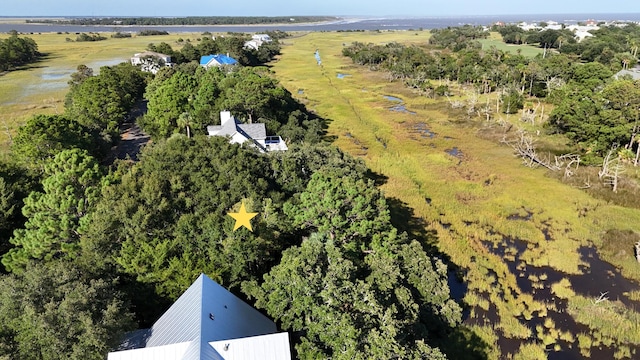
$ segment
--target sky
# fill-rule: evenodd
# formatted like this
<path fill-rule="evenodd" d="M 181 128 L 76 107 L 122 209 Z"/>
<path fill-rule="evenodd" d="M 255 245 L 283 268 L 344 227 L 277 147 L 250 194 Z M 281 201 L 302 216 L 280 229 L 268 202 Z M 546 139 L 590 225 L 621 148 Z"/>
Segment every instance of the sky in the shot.
<path fill-rule="evenodd" d="M 307 15 L 352 16 L 441 16 L 531 14 L 583 14 L 606 13 L 640 13 L 640 1 L 634 0 L 507 0 L 315 0 L 230 0 L 153 0 L 149 1 L 121 0 L 1 0 L 0 16 L 233 16 L 284 16 Z"/>

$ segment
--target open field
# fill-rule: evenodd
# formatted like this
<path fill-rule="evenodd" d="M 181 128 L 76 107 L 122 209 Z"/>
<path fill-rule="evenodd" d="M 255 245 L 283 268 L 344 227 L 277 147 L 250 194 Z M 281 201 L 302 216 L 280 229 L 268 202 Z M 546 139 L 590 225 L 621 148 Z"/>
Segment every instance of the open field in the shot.
<path fill-rule="evenodd" d="M 467 322 L 478 336 L 485 340 L 489 358 L 495 358 L 498 345 L 501 355 L 515 354 L 536 356 L 547 351 L 579 351 L 572 345 L 578 331 L 589 315 L 572 307 L 572 317 L 562 324 L 552 320 L 566 314 L 566 302 L 551 294 L 550 286 L 564 276 L 580 295 L 589 298 L 611 289 L 614 279 L 605 276 L 590 287 L 579 287 L 589 275 L 589 269 L 607 265 L 585 249 L 603 246 L 602 232 L 611 229 L 638 231 L 640 211 L 617 207 L 594 199 L 579 189 L 570 187 L 546 175 L 544 170 L 524 168 L 509 148 L 477 136 L 479 127 L 496 127 L 494 123 L 466 118 L 465 114 L 452 112 L 445 100 L 432 100 L 413 93 L 401 84 L 388 81 L 383 74 L 353 65 L 350 59 L 341 56 L 342 47 L 354 41 L 379 43 L 425 41 L 426 33 L 314 33 L 292 40 L 272 69 L 284 85 L 311 109 L 330 120 L 329 134 L 336 137 L 335 144 L 346 151 L 365 160 L 372 170 L 389 178 L 382 187 L 388 197 L 398 199 L 413 209 L 415 217 L 426 224 L 426 230 L 438 231 L 436 246 L 460 268 L 468 285 L 464 300 L 471 306 L 471 315 Z M 627 349 L 615 353 L 622 358 L 640 343 L 623 339 L 615 340 L 616 334 L 599 334 L 609 346 Z M 640 264 L 632 262 L 632 253 L 625 256 L 625 274 L 640 279 Z M 591 353 L 597 354 L 602 346 L 598 339 L 590 337 L 588 328 L 583 331 L 594 348 Z M 322 66 L 316 65 L 313 55 L 317 48 L 322 58 Z M 635 315 L 628 317 L 626 326 L 637 328 Z M 408 111 L 389 111 L 400 102 Z M 620 293 L 620 299 L 628 303 L 630 299 Z M 582 351 L 586 353 L 590 348 L 584 343 Z M 627 283 L 631 287 L 637 288 L 637 283 Z M 567 358 L 564 352 L 557 358 Z"/>
<path fill-rule="evenodd" d="M 534 57 L 537 55 L 543 55 L 544 50 L 536 46 L 528 45 L 519 45 L 507 44 L 502 41 L 502 36 L 496 32 L 492 32 L 490 36 L 486 39 L 479 40 L 483 47 L 483 49 L 487 49 L 491 47 L 495 47 L 497 49 L 505 52 L 516 53 L 520 52 L 520 54 L 526 57 Z"/>
<path fill-rule="evenodd" d="M 544 50 L 538 47 L 529 45 L 515 45 L 505 44 L 502 40 L 492 39 L 482 39 L 478 41 L 483 45 L 483 49 L 489 49 L 490 47 L 494 47 L 499 50 L 516 54 L 520 50 L 520 54 L 526 57 L 534 57 L 539 54 L 542 55 Z"/>

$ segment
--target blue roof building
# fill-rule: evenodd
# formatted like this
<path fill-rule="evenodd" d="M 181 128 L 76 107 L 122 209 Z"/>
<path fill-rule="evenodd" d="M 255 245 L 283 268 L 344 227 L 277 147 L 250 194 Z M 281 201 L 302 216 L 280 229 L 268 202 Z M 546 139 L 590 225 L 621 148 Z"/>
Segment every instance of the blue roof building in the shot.
<path fill-rule="evenodd" d="M 231 57 L 227 55 L 221 54 L 211 54 L 213 55 L 202 56 L 200 60 L 200 65 L 206 68 L 209 68 L 215 66 L 217 67 L 226 65 L 230 66 L 238 64 L 238 61 Z"/>

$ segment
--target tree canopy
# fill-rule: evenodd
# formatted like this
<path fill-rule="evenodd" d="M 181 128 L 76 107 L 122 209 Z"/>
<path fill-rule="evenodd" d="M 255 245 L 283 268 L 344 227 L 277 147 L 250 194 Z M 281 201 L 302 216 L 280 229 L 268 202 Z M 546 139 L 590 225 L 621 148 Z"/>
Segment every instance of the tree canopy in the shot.
<path fill-rule="evenodd" d="M 28 37 L 19 37 L 16 32 L 12 32 L 10 37 L 6 39 L 0 39 L 0 71 L 5 71 L 36 61 L 41 55 L 38 51 L 38 47 L 35 41 Z"/>

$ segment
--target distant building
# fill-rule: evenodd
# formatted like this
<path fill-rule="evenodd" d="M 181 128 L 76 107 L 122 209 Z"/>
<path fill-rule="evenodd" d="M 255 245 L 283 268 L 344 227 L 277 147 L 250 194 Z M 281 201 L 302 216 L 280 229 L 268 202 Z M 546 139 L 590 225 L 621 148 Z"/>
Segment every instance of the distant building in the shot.
<path fill-rule="evenodd" d="M 172 59 L 170 55 L 150 51 L 146 51 L 141 53 L 136 53 L 130 60 L 132 65 L 141 67 L 142 71 L 150 72 L 154 74 L 158 72 L 162 67 L 169 67 L 173 66 Z"/>
<path fill-rule="evenodd" d="M 233 117 L 229 111 L 223 111 L 220 113 L 221 125 L 218 126 L 214 125 L 207 127 L 208 136 L 226 136 L 230 137 L 230 142 L 240 144 L 249 142 L 255 146 L 260 152 L 279 151 L 285 151 L 289 149 L 283 139 L 279 135 L 271 136 L 267 136 L 265 124 L 261 123 L 249 124 L 243 124 L 239 122 Z"/>
<path fill-rule="evenodd" d="M 237 65 L 238 61 L 228 55 L 220 54 L 211 54 L 213 55 L 202 56 L 200 60 L 200 65 L 206 68 L 214 67 L 229 66 Z"/>
<path fill-rule="evenodd" d="M 272 41 L 271 37 L 267 34 L 257 34 L 253 35 L 251 40 L 245 42 L 244 47 L 248 49 L 252 49 L 257 50 L 263 43 L 267 43 L 272 42 Z"/>
<path fill-rule="evenodd" d="M 158 320 L 151 328 L 129 334 L 118 350 L 108 354 L 108 360 L 249 360 L 255 359 L 268 360 L 291 360 L 288 332 L 277 333 L 276 324 L 202 273 L 198 278 Z"/>

